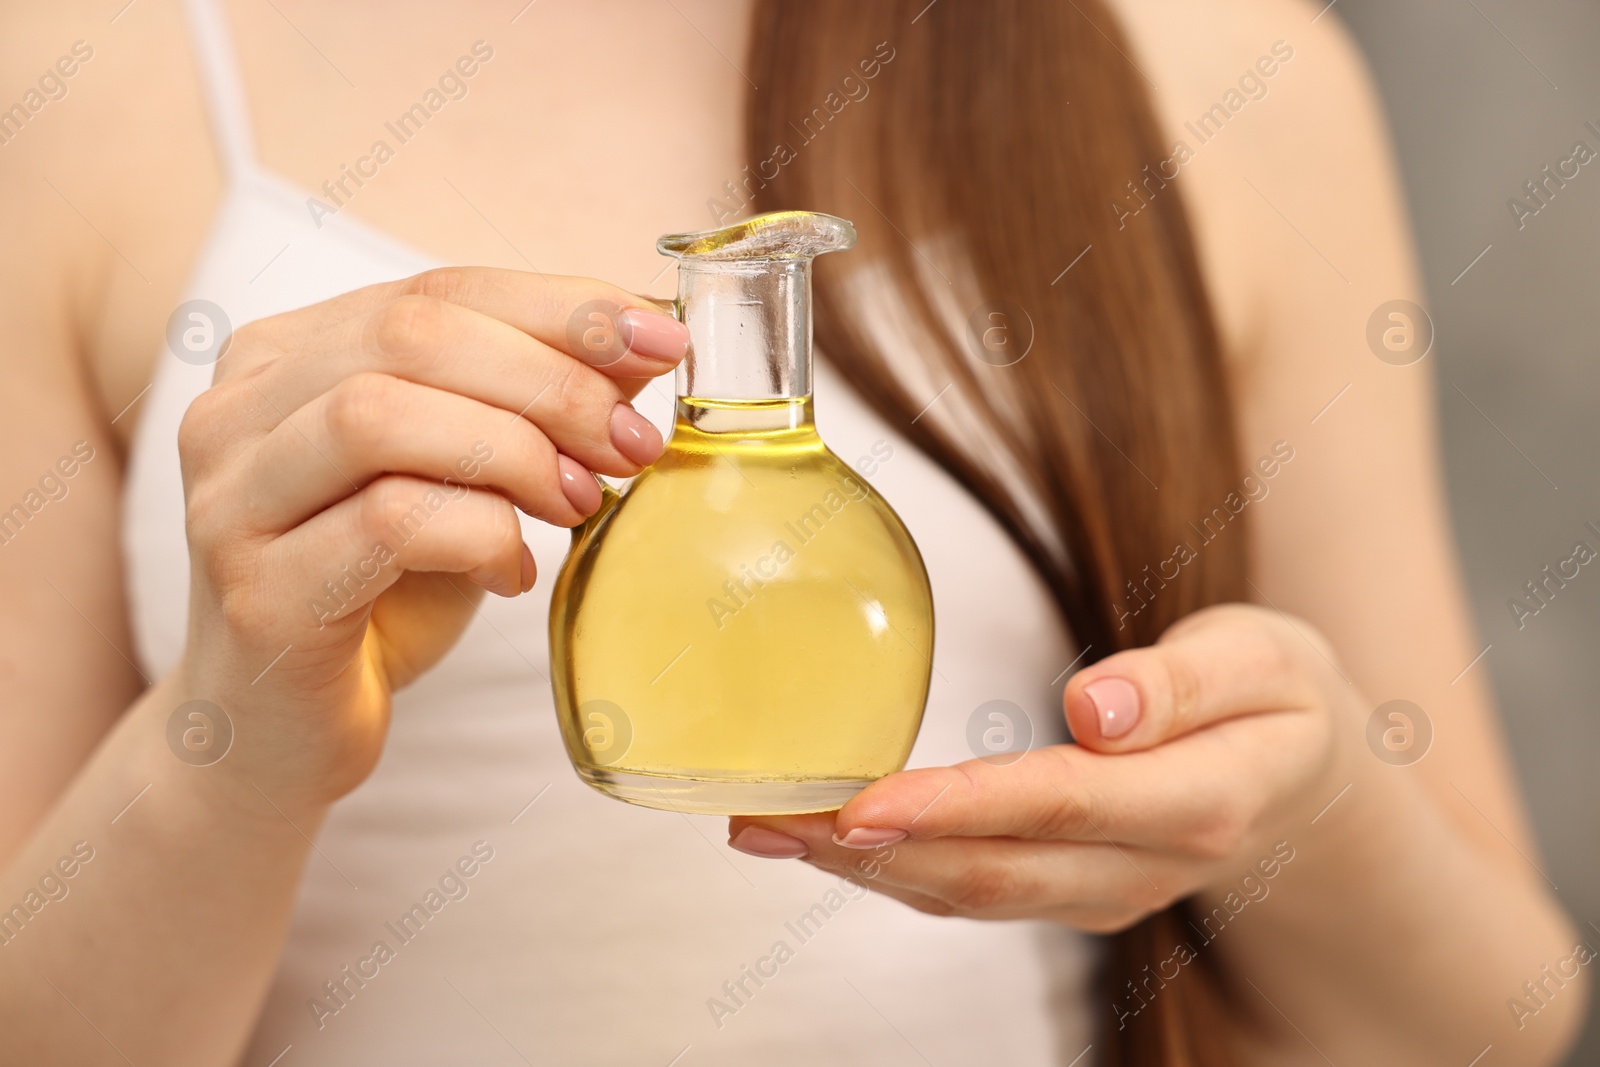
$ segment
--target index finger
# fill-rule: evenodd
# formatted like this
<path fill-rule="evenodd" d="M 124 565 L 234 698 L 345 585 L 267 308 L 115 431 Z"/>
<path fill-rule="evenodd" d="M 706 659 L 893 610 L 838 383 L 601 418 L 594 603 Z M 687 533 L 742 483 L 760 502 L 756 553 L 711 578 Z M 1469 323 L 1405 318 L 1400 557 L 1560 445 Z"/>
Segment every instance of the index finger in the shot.
<path fill-rule="evenodd" d="M 1106 823 L 1120 829 L 1125 821 L 1097 780 L 1111 758 L 1084 751 L 1073 745 L 1055 745 L 1026 752 L 1019 761 L 1004 763 L 991 759 L 976 759 L 952 766 L 914 769 L 890 775 L 867 786 L 841 808 L 836 819 L 836 840 L 845 846 L 870 848 L 905 838 L 1006 836 L 1039 839 L 1098 840 Z M 1148 783 L 1141 782 L 1137 795 L 1143 794 Z"/>
<path fill-rule="evenodd" d="M 1303 716 L 1283 712 L 1222 724 L 1143 753 L 1103 754 L 1070 744 L 1031 750 L 1013 764 L 982 758 L 952 766 L 901 771 L 874 782 L 845 804 L 836 817 L 836 841 L 851 847 L 869 848 L 909 838 L 997 836 L 1165 847 L 1179 840 L 1198 844 L 1231 841 L 1246 823 L 1304 771 L 1305 736 L 1316 724 Z"/>
<path fill-rule="evenodd" d="M 402 279 L 357 289 L 309 307 L 263 319 L 251 325 L 272 343 L 267 349 L 230 361 L 226 354 L 218 365 L 218 380 L 246 371 L 274 354 L 270 349 L 293 351 L 311 344 L 315 337 L 329 329 L 406 296 L 424 296 L 465 307 L 501 321 L 619 381 L 631 395 L 642 388 L 642 382 L 674 367 L 687 350 L 689 332 L 659 302 L 594 279 L 540 274 L 488 267 L 443 267 Z"/>

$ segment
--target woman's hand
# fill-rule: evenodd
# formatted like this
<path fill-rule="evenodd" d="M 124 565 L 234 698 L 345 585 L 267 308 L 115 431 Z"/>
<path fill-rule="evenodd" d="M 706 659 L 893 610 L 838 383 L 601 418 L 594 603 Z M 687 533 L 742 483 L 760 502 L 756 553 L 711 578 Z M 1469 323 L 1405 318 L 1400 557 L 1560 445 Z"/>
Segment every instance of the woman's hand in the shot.
<path fill-rule="evenodd" d="M 1197 612 L 1171 627 L 1155 646 L 1118 653 L 1078 673 L 1063 694 L 1067 719 L 1078 744 L 893 774 L 867 787 L 835 814 L 732 819 L 729 843 L 754 855 L 798 858 L 857 880 L 928 913 L 983 918 L 1052 918 L 1095 933 L 1120 930 L 1184 897 L 1231 888 L 1248 867 L 1275 860 L 1274 846 L 1317 814 L 1351 780 L 1349 742 L 1366 707 L 1332 662 L 1332 652 L 1309 627 L 1264 609 L 1233 604 Z"/>
<path fill-rule="evenodd" d="M 599 282 L 487 269 L 436 270 L 247 325 L 234 335 L 210 389 L 189 408 L 179 432 L 192 569 L 188 647 L 178 675 L 182 698 L 212 701 L 228 713 L 236 732 L 230 755 L 215 768 L 235 792 L 260 808 L 257 789 L 282 810 L 316 810 L 356 786 L 374 766 L 387 729 L 391 694 L 436 662 L 461 635 L 485 589 L 511 598 L 533 587 L 535 566 L 520 536 L 517 509 L 556 525 L 574 526 L 598 508 L 601 493 L 590 472 L 629 477 L 659 456 L 662 437 L 627 402 L 648 379 L 672 369 L 687 350 L 687 330 L 647 301 Z"/>

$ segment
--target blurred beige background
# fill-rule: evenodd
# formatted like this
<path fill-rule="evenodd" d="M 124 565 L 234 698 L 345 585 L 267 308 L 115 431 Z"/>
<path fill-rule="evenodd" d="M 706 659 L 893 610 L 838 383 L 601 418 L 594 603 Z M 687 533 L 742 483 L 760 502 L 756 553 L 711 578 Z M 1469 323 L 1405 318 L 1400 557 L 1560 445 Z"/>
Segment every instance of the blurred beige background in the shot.
<path fill-rule="evenodd" d="M 1519 629 L 1507 602 L 1544 568 L 1567 558 L 1579 538 L 1600 550 L 1600 538 L 1583 528 L 1588 521 L 1600 528 L 1600 322 L 1600 159 L 1584 167 L 1519 229 L 1507 202 L 1548 165 L 1567 159 L 1578 139 L 1600 151 L 1600 136 L 1584 124 L 1600 125 L 1600 4 L 1585 0 L 1340 0 L 1333 9 L 1363 45 L 1387 105 L 1418 240 L 1438 340 L 1434 353 L 1454 515 L 1483 640 L 1493 646 L 1479 666 L 1489 669 L 1540 836 L 1543 871 L 1591 938 L 1599 937 L 1600 881 L 1600 715 L 1600 565 L 1585 568 Z M 1583 1043 L 1568 1063 L 1573 1067 L 1600 1063 L 1600 1004 L 1594 1004 Z"/>

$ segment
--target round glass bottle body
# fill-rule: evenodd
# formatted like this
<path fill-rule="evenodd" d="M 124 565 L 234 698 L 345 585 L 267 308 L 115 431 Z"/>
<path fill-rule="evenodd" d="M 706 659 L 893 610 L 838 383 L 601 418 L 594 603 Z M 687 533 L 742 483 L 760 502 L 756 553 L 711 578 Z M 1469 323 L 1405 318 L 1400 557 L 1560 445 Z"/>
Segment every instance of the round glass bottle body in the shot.
<path fill-rule="evenodd" d="M 920 554 L 896 514 L 871 487 L 823 444 L 812 423 L 810 399 L 731 402 L 683 398 L 664 456 L 637 478 L 578 542 L 557 583 L 551 637 L 564 738 L 580 777 L 609 795 L 649 806 L 718 814 L 775 814 L 836 809 L 865 785 L 903 766 L 917 733 L 928 690 L 932 643 L 932 602 Z"/>

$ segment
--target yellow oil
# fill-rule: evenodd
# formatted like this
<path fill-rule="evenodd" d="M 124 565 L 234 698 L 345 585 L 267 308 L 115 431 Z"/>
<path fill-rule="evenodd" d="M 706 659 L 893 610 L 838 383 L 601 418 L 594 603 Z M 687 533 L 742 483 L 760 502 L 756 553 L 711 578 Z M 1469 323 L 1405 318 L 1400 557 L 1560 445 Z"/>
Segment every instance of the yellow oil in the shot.
<path fill-rule="evenodd" d="M 683 398 L 664 454 L 581 530 L 554 587 L 551 620 L 553 679 L 565 743 L 581 776 L 599 789 L 630 802 L 685 811 L 766 814 L 832 809 L 869 782 L 903 767 L 917 732 L 928 691 L 933 635 L 932 602 L 921 556 L 896 514 L 860 476 L 826 447 L 813 426 L 810 398 L 735 403 Z"/>

